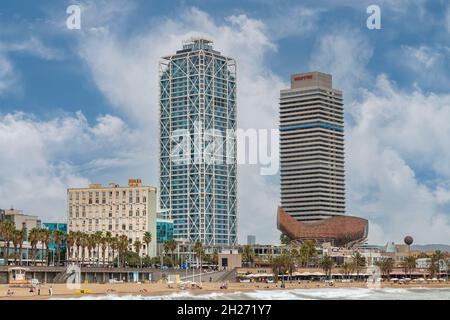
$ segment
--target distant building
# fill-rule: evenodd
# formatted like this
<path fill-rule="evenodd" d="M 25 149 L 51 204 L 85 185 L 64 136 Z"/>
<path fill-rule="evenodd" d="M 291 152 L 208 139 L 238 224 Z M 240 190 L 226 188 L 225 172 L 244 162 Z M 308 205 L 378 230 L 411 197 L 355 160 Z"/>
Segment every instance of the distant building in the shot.
<path fill-rule="evenodd" d="M 0 222 L 2 222 L 4 220 L 5 216 L 5 211 L 2 209 L 0 209 Z"/>
<path fill-rule="evenodd" d="M 36 228 L 41 228 L 41 220 L 37 216 L 25 214 L 22 211 L 14 209 L 5 209 L 4 212 L 4 220 L 13 222 L 16 229 L 25 231 L 26 240 L 31 229 Z"/>
<path fill-rule="evenodd" d="M 173 231 L 174 227 L 174 222 L 173 220 L 165 219 L 157 219 L 157 244 L 164 243 L 167 241 L 172 240 L 174 239 L 174 235 Z"/>
<path fill-rule="evenodd" d="M 43 223 L 43 227 L 48 230 L 52 232 L 56 231 L 57 230 L 61 231 L 65 234 L 63 235 L 67 235 L 67 223 Z M 53 250 L 54 248 L 56 251 L 56 245 L 53 239 L 49 246 L 49 249 Z M 63 239 L 60 249 L 62 250 L 66 248 L 66 241 Z"/>
<path fill-rule="evenodd" d="M 93 184 L 86 188 L 72 188 L 67 190 L 68 196 L 67 210 L 68 216 L 68 231 L 79 231 L 91 234 L 99 231 L 104 233 L 109 232 L 114 236 L 126 235 L 129 240 L 129 249 L 133 250 L 133 243 L 138 239 L 143 245 L 140 254 L 154 256 L 156 255 L 156 215 L 156 188 L 149 186 L 143 186 L 140 179 L 130 179 L 127 186 L 120 186 L 116 184 L 111 184 L 108 186 L 103 186 L 99 184 Z M 152 240 L 147 248 L 144 239 L 145 232 L 150 232 L 152 236 Z"/>
<path fill-rule="evenodd" d="M 242 258 L 240 253 L 238 253 L 238 250 L 228 249 L 230 250 L 223 250 L 219 253 L 218 254 L 218 264 L 219 270 L 221 269 L 232 270 L 235 268 L 241 268 L 242 266 Z"/>
<path fill-rule="evenodd" d="M 255 245 L 256 243 L 256 236 L 254 235 L 248 235 L 247 238 L 247 245 Z"/>

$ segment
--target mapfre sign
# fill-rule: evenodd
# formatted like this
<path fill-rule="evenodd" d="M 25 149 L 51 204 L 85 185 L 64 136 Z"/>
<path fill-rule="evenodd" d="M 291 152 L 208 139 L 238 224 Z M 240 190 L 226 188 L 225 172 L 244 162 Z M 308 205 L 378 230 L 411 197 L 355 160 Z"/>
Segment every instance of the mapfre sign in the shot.
<path fill-rule="evenodd" d="M 310 80 L 313 79 L 313 75 L 305 75 L 303 76 L 298 76 L 294 77 L 294 81 Z"/>

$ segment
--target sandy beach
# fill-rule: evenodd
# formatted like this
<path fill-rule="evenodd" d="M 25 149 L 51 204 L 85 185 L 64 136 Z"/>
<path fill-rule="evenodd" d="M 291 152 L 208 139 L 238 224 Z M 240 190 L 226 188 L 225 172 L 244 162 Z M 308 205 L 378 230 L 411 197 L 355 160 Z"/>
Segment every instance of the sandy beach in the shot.
<path fill-rule="evenodd" d="M 36 292 L 29 292 L 30 288 L 11 288 L 7 285 L 0 285 L 0 300 L 28 300 L 53 299 L 69 299 L 112 294 L 117 295 L 155 296 L 168 295 L 173 293 L 185 291 L 193 295 L 202 294 L 207 294 L 217 292 L 223 293 L 244 292 L 264 290 L 312 289 L 325 288 L 334 289 L 321 282 L 299 283 L 286 283 L 286 288 L 282 289 L 276 284 L 254 283 L 230 283 L 227 289 L 220 289 L 221 283 L 209 283 L 203 283 L 202 289 L 188 289 L 182 290 L 173 285 L 170 289 L 166 283 L 157 283 L 139 284 L 133 283 L 111 284 L 81 284 L 81 290 L 89 290 L 89 293 L 85 294 L 77 293 L 75 290 L 67 288 L 66 284 L 51 284 L 41 285 L 41 293 L 39 296 Z M 450 288 L 450 283 L 420 283 L 401 284 L 389 282 L 382 283 L 382 288 Z M 363 282 L 344 283 L 335 282 L 333 288 L 367 288 L 367 283 Z M 48 292 L 51 286 L 54 294 L 51 297 Z M 15 293 L 9 296 L 7 294 L 8 289 Z"/>

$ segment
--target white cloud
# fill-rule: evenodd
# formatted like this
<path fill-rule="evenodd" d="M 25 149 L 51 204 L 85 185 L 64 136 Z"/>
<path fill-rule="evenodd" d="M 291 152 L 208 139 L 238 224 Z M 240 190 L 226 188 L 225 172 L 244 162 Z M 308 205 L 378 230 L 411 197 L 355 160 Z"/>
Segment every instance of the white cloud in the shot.
<path fill-rule="evenodd" d="M 364 216 L 374 222 L 377 232 L 369 234 L 372 242 L 381 242 L 389 240 L 400 241 L 404 235 L 410 234 L 420 243 L 440 242 L 447 243 L 450 232 L 450 223 L 449 219 L 450 205 L 448 194 L 450 190 L 446 184 L 450 177 L 450 129 L 447 123 L 450 118 L 450 95 L 426 95 L 419 91 L 412 92 L 403 92 L 396 87 L 382 74 L 377 80 L 374 90 L 367 92 L 358 108 L 353 109 L 356 124 L 347 130 L 347 152 L 348 192 L 349 210 L 351 214 Z M 433 181 L 427 181 L 426 176 L 431 174 L 435 177 Z"/>
<path fill-rule="evenodd" d="M 61 59 L 62 55 L 59 51 L 46 46 L 36 37 L 32 37 L 23 41 L 11 42 L 11 43 L 0 41 L 0 97 L 8 94 L 15 93 L 21 90 L 20 75 L 19 71 L 15 68 L 14 64 L 11 60 L 10 54 L 17 54 L 17 53 L 30 55 L 47 60 Z"/>
<path fill-rule="evenodd" d="M 371 79 L 370 75 L 367 71 L 366 66 L 372 57 L 373 51 L 372 45 L 368 41 L 359 31 L 344 28 L 336 33 L 325 35 L 318 39 L 316 47 L 311 56 L 311 60 L 309 65 L 311 70 L 317 70 L 332 74 L 334 83 L 338 89 L 343 90 L 345 100 L 349 101 L 354 99 L 357 93 L 357 88 L 360 88 L 369 83 Z"/>
<path fill-rule="evenodd" d="M 178 18 L 160 21 L 150 29 L 138 35 L 124 38 L 106 27 L 100 32 L 87 31 L 79 40 L 80 55 L 87 65 L 97 86 L 114 107 L 121 112 L 140 129 L 141 134 L 150 137 L 149 142 L 154 145 L 146 151 L 150 154 L 157 154 L 158 133 L 158 63 L 161 57 L 173 53 L 181 48 L 182 42 L 196 35 L 203 35 L 213 39 L 215 48 L 225 54 L 236 59 L 238 79 L 238 123 L 240 128 L 277 128 L 277 119 L 279 90 L 287 85 L 267 68 L 264 59 L 267 53 L 277 49 L 265 33 L 265 26 L 261 21 L 252 19 L 244 15 L 230 16 L 220 23 L 216 23 L 208 14 L 195 8 L 187 8 Z M 248 233 L 254 233 L 262 242 L 277 239 L 276 222 L 276 210 L 278 203 L 278 190 L 269 185 L 265 177 L 259 177 L 259 167 L 239 166 L 239 229 L 240 241 L 244 241 Z M 264 223 L 255 228 L 254 219 L 256 215 Z M 149 161 L 148 166 L 153 162 L 156 168 L 158 157 Z M 156 174 L 150 181 L 158 181 Z M 101 160 L 96 160 L 97 164 L 105 162 Z"/>
<path fill-rule="evenodd" d="M 293 6 L 290 3 L 289 8 L 282 8 L 282 12 L 276 12 L 280 10 L 280 6 L 278 4 L 273 8 L 275 12 L 274 18 L 269 18 L 267 22 L 270 29 L 270 34 L 272 39 L 280 39 L 292 36 L 305 35 L 310 34 L 318 28 L 318 21 L 321 13 L 325 11 L 324 9 L 305 7 L 307 6 Z"/>
<path fill-rule="evenodd" d="M 450 32 L 450 7 L 448 7 L 445 13 L 444 22 L 444 26 L 449 34 Z"/>
<path fill-rule="evenodd" d="M 0 46 L 0 50 L 8 52 L 29 54 L 36 57 L 47 60 L 58 60 L 62 59 L 62 53 L 58 50 L 54 48 L 49 47 L 43 44 L 41 40 L 35 37 L 30 37 L 30 38 L 22 41 L 9 43 L 4 43 Z"/>
<path fill-rule="evenodd" d="M 435 65 L 442 57 L 442 55 L 431 48 L 426 46 L 414 47 L 404 45 L 402 48 L 406 56 L 406 58 L 410 60 L 410 65 L 415 68 L 423 72 L 423 68 L 429 69 L 435 66 Z"/>
<path fill-rule="evenodd" d="M 71 187 L 82 187 L 88 184 L 92 176 L 91 172 L 96 169 L 95 165 L 90 167 L 90 172 L 80 172 L 80 166 L 72 163 L 76 160 L 90 159 L 99 154 L 110 156 L 109 161 L 122 161 L 127 156 L 119 152 L 134 150 L 136 146 L 132 143 L 134 135 L 119 119 L 108 115 L 99 117 L 94 125 L 90 126 L 83 115 L 79 112 L 74 116 L 66 116 L 46 121 L 40 120 L 22 113 L 0 115 L 0 149 L 3 150 L 0 155 L 0 207 L 8 207 L 12 205 L 18 209 L 22 209 L 27 213 L 39 215 L 44 221 L 53 220 L 64 221 L 66 216 L 66 188 Z"/>
<path fill-rule="evenodd" d="M 18 78 L 16 74 L 13 66 L 10 60 L 0 51 L 0 97 L 11 90 L 14 87 L 18 80 Z"/>
<path fill-rule="evenodd" d="M 450 205 L 448 194 L 450 189 L 447 183 L 450 177 L 450 129 L 447 122 L 450 117 L 450 95 L 425 94 L 417 88 L 410 91 L 402 91 L 384 75 L 373 78 L 367 67 L 372 55 L 372 48 L 368 41 L 358 32 L 345 29 L 338 33 L 326 35 L 319 39 L 316 47 L 311 56 L 310 68 L 332 73 L 334 87 L 342 89 L 345 97 L 346 127 L 347 206 L 349 214 L 368 218 L 370 222 L 369 238 L 371 242 L 382 243 L 389 240 L 401 241 L 404 235 L 409 234 L 415 237 L 418 243 L 441 242 L 447 243 L 450 230 Z M 402 61 L 422 71 L 427 68 L 435 75 L 435 71 L 441 63 L 441 54 L 426 46 L 416 48 L 404 46 Z"/>

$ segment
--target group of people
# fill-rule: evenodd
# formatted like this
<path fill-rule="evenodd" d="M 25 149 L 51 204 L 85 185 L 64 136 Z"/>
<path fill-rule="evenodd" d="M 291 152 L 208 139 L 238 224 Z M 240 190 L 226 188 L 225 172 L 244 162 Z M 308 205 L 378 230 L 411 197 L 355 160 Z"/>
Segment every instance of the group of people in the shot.
<path fill-rule="evenodd" d="M 42 286 L 39 285 L 31 287 L 29 292 L 32 293 L 34 293 L 36 291 L 38 296 L 42 295 L 41 294 L 41 287 Z M 51 285 L 48 289 L 48 295 L 51 296 L 53 295 L 53 289 Z"/>
<path fill-rule="evenodd" d="M 41 286 L 39 285 L 31 287 L 30 288 L 29 292 L 32 293 L 33 293 L 36 291 L 38 296 L 42 295 L 41 294 Z M 12 296 L 16 293 L 14 291 L 9 288 L 6 293 L 6 296 Z M 53 295 L 53 289 L 51 285 L 48 289 L 48 295 L 51 296 Z"/>

